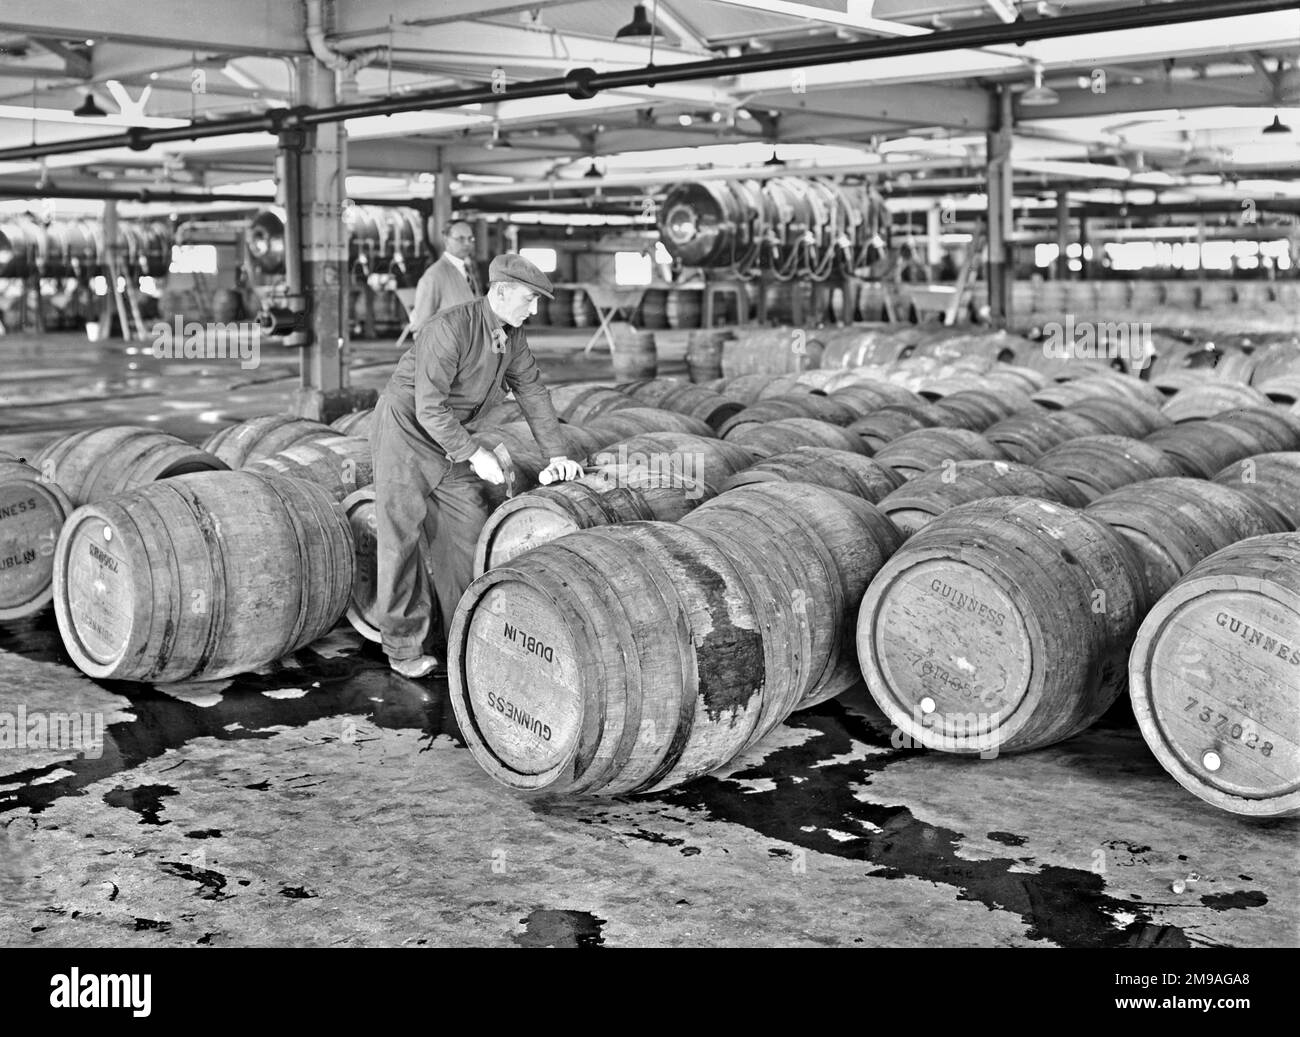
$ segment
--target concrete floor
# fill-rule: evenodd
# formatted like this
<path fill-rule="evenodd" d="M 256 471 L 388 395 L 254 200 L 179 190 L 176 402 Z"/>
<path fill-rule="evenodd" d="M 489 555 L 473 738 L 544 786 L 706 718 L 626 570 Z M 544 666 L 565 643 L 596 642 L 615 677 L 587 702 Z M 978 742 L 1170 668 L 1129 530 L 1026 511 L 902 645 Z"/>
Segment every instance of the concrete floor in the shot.
<path fill-rule="evenodd" d="M 495 784 L 477 767 L 459 739 L 443 680 L 410 682 L 387 671 L 382 655 L 345 626 L 269 670 L 227 681 L 162 687 L 87 679 L 69 663 L 50 613 L 0 627 L 0 713 L 79 712 L 103 719 L 103 752 L 96 759 L 50 750 L 0 751 L 0 946 L 338 945 L 595 946 L 1296 946 L 1300 941 L 1299 821 L 1248 821 L 1218 812 L 1183 790 L 1155 762 L 1122 707 L 1085 734 L 1046 751 L 982 762 L 893 746 L 888 724 L 862 688 L 792 718 L 759 748 L 724 771 L 663 795 L 568 804 L 525 799 Z M 0 449 L 21 453 L 70 428 L 146 421 L 196 442 L 225 421 L 281 409 L 296 380 L 293 356 L 244 372 L 235 365 L 161 362 L 66 335 L 0 337 Z M 553 381 L 608 375 L 608 357 L 575 358 L 578 332 L 540 331 L 533 343 Z M 356 384 L 382 386 L 394 356 L 387 344 L 360 343 L 355 350 Z M 679 370 L 685 333 L 663 334 L 667 374 Z"/>

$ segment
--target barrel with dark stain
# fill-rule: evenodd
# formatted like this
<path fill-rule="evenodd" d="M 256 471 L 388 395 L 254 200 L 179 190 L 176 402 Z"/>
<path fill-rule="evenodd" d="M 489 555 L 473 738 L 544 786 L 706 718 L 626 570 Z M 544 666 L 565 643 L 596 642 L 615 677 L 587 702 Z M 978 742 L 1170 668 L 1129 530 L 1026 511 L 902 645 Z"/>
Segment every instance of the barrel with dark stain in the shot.
<path fill-rule="evenodd" d="M 1248 817 L 1270 818 L 1300 815 L 1300 583 L 1300 534 L 1286 533 L 1254 537 L 1224 548 L 1197 564 L 1154 606 L 1137 633 L 1129 662 L 1130 697 L 1140 731 L 1162 767 L 1186 789 L 1216 808 Z"/>
<path fill-rule="evenodd" d="M 780 481 L 811 484 L 851 494 L 875 504 L 903 483 L 903 478 L 898 473 L 869 457 L 852 452 L 820 447 L 799 447 L 790 451 L 768 457 L 730 477 L 724 484 L 724 490 L 757 483 Z"/>
<path fill-rule="evenodd" d="M 891 468 L 905 480 L 910 480 L 926 471 L 965 460 L 1006 460 L 1006 454 L 998 447 L 976 432 L 959 428 L 929 428 L 907 433 L 882 446 L 873 456 L 881 464 Z"/>
<path fill-rule="evenodd" d="M 75 507 L 166 478 L 201 471 L 224 471 L 228 466 L 223 460 L 176 437 L 153 429 L 130 426 L 115 426 L 82 431 L 57 439 L 45 447 L 31 460 L 45 481 L 57 483 L 67 494 Z"/>
<path fill-rule="evenodd" d="M 1273 508 L 1295 528 L 1300 529 L 1300 452 L 1275 452 L 1247 457 L 1227 466 L 1215 475 L 1213 481 L 1250 497 Z"/>
<path fill-rule="evenodd" d="M 1074 439 L 1054 448 L 1033 462 L 1033 467 L 1067 478 L 1090 501 L 1128 484 L 1156 478 L 1181 476 L 1183 472 L 1177 463 L 1157 447 L 1129 437 L 1113 435 L 1096 435 Z"/>
<path fill-rule="evenodd" d="M 889 719 L 915 742 L 940 751 L 988 756 L 1043 748 L 1081 732 L 1100 717 L 1124 688 L 1127 651 L 1144 609 L 1141 584 L 1128 550 L 1106 524 L 1068 507 L 1035 498 L 999 497 L 954 508 L 908 541 L 884 566 L 867 589 L 857 620 L 858 653 L 868 690 Z"/>
<path fill-rule="evenodd" d="M 779 584 L 793 600 L 796 613 L 809 624 L 812 643 L 803 692 L 794 708 L 807 708 L 841 693 L 861 681 L 854 636 L 857 611 L 868 584 L 888 557 L 898 549 L 902 539 L 893 524 L 874 506 L 859 498 L 823 487 L 777 482 L 744 486 L 723 494 L 682 519 L 684 525 L 711 533 L 732 559 L 744 559 L 754 572 L 765 572 L 775 564 L 795 564 L 793 575 L 783 577 Z"/>
<path fill-rule="evenodd" d="M 736 427 L 724 440 L 742 446 L 764 456 L 781 453 L 798 446 L 823 446 L 865 454 L 869 453 L 861 439 L 847 430 L 818 420 L 805 418 L 787 418 L 759 424 L 746 424 Z"/>
<path fill-rule="evenodd" d="M 678 523 L 639 522 L 585 530 L 544 545 L 476 578 L 461 600 L 449 636 L 449 692 L 461 734 L 475 759 L 496 780 L 514 789 L 563 795 L 649 792 L 689 781 L 723 765 L 787 716 L 801 696 L 800 657 L 784 647 L 789 640 L 807 643 L 807 620 L 796 613 L 790 589 L 777 588 L 780 559 L 760 573 L 730 559 L 706 534 Z"/>
<path fill-rule="evenodd" d="M 699 386 L 664 379 L 631 387 L 623 387 L 623 391 L 637 400 L 637 406 L 648 406 L 681 414 L 704 422 L 714 429 L 718 429 L 732 416 L 743 408 L 743 403 Z"/>
<path fill-rule="evenodd" d="M 1214 552 L 1249 537 L 1289 530 L 1289 524 L 1271 507 L 1227 487 L 1199 479 L 1160 478 L 1124 486 L 1090 503 L 1085 512 L 1111 525 L 1128 542 L 1145 580 L 1151 602 L 1155 602 L 1194 566 Z"/>
<path fill-rule="evenodd" d="M 309 644 L 327 632 L 344 615 L 354 577 L 354 547 L 350 527 L 339 503 L 321 488 L 301 480 L 242 472 L 207 472 L 170 478 L 76 510 L 67 520 L 56 547 L 54 577 L 56 615 L 65 648 L 79 668 L 92 677 L 161 682 L 216 679 L 255 669 Z"/>
<path fill-rule="evenodd" d="M 977 460 L 959 462 L 926 472 L 914 478 L 880 501 L 880 507 L 906 537 L 918 532 L 940 515 L 960 505 L 988 498 L 1012 495 L 1038 497 L 1079 508 L 1086 504 L 1086 498 L 1068 479 L 1014 462 Z"/>
<path fill-rule="evenodd" d="M 251 461 L 270 456 L 297 443 L 337 436 L 339 431 L 319 422 L 290 415 L 266 415 L 256 417 L 218 431 L 206 440 L 202 449 L 218 458 L 231 469 L 239 469 Z"/>
<path fill-rule="evenodd" d="M 0 459 L 0 622 L 37 614 L 51 601 L 55 545 L 66 518 L 73 510 L 73 504 L 57 484 L 44 482 L 36 469 L 19 461 Z"/>

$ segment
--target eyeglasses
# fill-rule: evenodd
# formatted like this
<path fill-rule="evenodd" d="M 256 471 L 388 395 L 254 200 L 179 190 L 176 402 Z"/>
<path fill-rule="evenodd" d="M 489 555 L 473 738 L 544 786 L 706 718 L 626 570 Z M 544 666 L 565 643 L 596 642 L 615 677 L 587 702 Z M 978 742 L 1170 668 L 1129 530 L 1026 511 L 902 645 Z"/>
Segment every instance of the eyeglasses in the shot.
<path fill-rule="evenodd" d="M 474 243 L 476 239 L 473 235 L 468 236 L 456 235 L 452 235 L 447 238 L 447 240 L 465 243 Z"/>

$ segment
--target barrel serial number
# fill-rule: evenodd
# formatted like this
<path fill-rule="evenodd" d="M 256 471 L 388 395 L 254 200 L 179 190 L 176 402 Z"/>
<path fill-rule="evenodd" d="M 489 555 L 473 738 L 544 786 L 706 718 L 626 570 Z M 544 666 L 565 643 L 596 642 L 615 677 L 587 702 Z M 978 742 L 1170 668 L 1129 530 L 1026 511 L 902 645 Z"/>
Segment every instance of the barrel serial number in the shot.
<path fill-rule="evenodd" d="M 1274 748 L 1273 742 L 1265 741 L 1261 742 L 1259 733 L 1249 723 L 1243 724 L 1207 705 L 1192 715 L 1201 722 L 1211 727 L 1219 734 L 1240 742 L 1247 748 L 1258 751 L 1265 757 L 1271 756 Z M 1188 703 L 1184 708 L 1184 712 L 1192 713 L 1201 703 L 1197 698 L 1188 696 Z"/>
<path fill-rule="evenodd" d="M 929 660 L 919 660 L 918 669 L 922 676 L 930 678 L 949 687 L 962 698 L 978 700 L 982 705 L 991 706 L 1001 702 L 1001 695 L 996 689 L 983 687 L 977 682 L 966 680 Z"/>

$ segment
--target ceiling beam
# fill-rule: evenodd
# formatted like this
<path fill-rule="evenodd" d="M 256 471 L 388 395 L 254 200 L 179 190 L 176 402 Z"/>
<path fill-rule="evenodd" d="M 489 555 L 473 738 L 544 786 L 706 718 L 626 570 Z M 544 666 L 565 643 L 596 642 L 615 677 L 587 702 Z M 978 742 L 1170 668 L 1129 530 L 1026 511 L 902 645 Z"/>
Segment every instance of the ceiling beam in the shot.
<path fill-rule="evenodd" d="M 62 61 L 65 75 L 78 79 L 88 79 L 91 74 L 91 62 L 84 52 L 73 48 L 65 41 L 49 37 L 33 36 L 33 41 Z"/>
<path fill-rule="evenodd" d="M 433 26 L 472 20 L 476 21 L 512 15 L 569 4 L 575 0 L 437 0 L 436 4 L 425 0 L 350 0 L 336 4 L 334 15 L 334 30 L 328 35 L 331 40 L 388 35 L 390 23 L 400 32 L 409 27 Z"/>
<path fill-rule="evenodd" d="M 6 0 L 0 10 L 0 30 L 66 39 L 125 40 L 160 48 L 177 47 L 250 53 L 308 53 L 303 8 L 300 3 L 262 0 L 223 0 L 207 3 L 157 3 L 134 9 L 115 3 L 87 3 L 83 0 Z"/>

